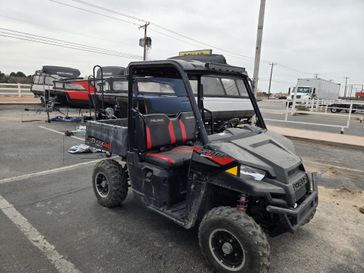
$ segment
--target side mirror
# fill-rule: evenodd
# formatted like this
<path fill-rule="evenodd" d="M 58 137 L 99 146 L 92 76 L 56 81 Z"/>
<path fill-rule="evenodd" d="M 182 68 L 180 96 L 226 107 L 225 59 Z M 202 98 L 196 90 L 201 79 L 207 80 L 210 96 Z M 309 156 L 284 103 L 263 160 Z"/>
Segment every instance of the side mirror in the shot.
<path fill-rule="evenodd" d="M 291 92 L 291 88 L 288 88 L 288 94 L 289 96 Z"/>
<path fill-rule="evenodd" d="M 316 90 L 317 89 L 313 88 L 313 94 L 315 94 Z"/>

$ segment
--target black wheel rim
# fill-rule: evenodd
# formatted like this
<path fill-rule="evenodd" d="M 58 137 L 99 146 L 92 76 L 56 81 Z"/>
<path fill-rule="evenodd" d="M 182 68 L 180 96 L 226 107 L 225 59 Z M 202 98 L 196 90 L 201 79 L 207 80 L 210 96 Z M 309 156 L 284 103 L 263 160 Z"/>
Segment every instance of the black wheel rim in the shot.
<path fill-rule="evenodd" d="M 101 197 L 106 198 L 109 193 L 109 185 L 108 181 L 106 177 L 103 173 L 99 173 L 96 175 L 95 182 L 95 187 L 97 192 Z"/>
<path fill-rule="evenodd" d="M 241 243 L 232 233 L 227 230 L 223 229 L 216 229 L 210 234 L 209 239 L 209 245 L 212 255 L 218 264 L 224 268 L 230 271 L 239 271 L 244 267 L 245 263 L 245 252 L 243 247 Z"/>

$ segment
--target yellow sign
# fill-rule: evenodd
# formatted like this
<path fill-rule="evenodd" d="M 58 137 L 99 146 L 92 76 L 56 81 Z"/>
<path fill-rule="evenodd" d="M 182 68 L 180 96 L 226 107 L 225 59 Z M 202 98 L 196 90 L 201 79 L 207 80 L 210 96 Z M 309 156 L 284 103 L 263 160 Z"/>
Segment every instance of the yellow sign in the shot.
<path fill-rule="evenodd" d="M 212 49 L 202 49 L 204 50 L 199 50 L 187 51 L 183 51 L 179 52 L 179 56 L 197 55 L 208 55 L 212 54 Z"/>

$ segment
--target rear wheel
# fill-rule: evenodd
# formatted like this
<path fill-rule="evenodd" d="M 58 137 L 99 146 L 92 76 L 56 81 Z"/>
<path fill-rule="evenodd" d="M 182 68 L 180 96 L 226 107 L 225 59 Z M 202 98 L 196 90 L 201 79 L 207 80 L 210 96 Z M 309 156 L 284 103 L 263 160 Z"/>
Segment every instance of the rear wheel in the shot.
<path fill-rule="evenodd" d="M 332 113 L 336 113 L 340 111 L 336 108 L 330 108 L 330 110 Z"/>
<path fill-rule="evenodd" d="M 253 219 L 246 214 L 238 211 L 236 208 L 226 207 L 217 207 L 208 212 L 203 219 L 200 225 L 199 232 L 199 242 L 202 253 L 206 259 L 214 268 L 216 272 L 231 273 L 231 272 L 246 273 L 267 273 L 269 268 L 269 262 L 270 248 L 266 236 L 260 227 Z"/>
<path fill-rule="evenodd" d="M 95 167 L 92 178 L 93 183 L 93 189 L 99 204 L 106 207 L 114 207 L 122 204 L 122 203 L 126 198 L 128 190 L 128 176 L 126 168 L 124 168 L 117 162 L 114 160 L 108 159 L 98 162 Z"/>

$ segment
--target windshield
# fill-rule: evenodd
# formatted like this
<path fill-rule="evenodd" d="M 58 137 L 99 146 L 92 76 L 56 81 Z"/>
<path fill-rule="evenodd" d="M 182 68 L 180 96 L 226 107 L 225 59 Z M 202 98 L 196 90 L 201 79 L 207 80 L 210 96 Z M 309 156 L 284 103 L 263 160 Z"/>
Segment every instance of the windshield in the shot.
<path fill-rule="evenodd" d="M 203 85 L 204 95 L 206 97 L 244 97 L 248 98 L 248 94 L 244 83 L 242 79 L 234 78 L 223 77 L 208 75 L 210 76 L 201 76 L 201 84 Z M 197 94 L 197 80 L 189 80 L 194 94 Z"/>
<path fill-rule="evenodd" d="M 297 89 L 297 93 L 301 93 L 310 94 L 312 89 L 311 87 L 298 87 Z"/>
<path fill-rule="evenodd" d="M 243 124 L 256 124 L 256 119 L 252 117 L 256 114 L 251 100 L 248 94 L 248 84 L 245 79 L 234 75 L 230 76 L 216 74 L 202 75 L 190 74 L 190 83 L 197 105 L 201 112 L 203 121 L 210 132 L 221 132 L 226 128 L 243 126 Z M 192 112 L 193 106 L 188 96 L 183 80 L 179 78 L 155 76 L 149 76 L 141 77 L 140 75 L 134 79 L 133 93 L 137 102 L 138 111 L 143 114 L 162 113 L 169 115 L 176 116 L 183 112 Z M 198 101 L 197 94 L 199 89 L 198 82 L 202 85 L 204 98 Z"/>
<path fill-rule="evenodd" d="M 160 96 L 169 95 L 174 95 L 180 97 L 186 97 L 187 95 L 183 82 L 181 79 L 169 78 L 156 77 L 152 78 L 149 78 L 139 79 L 137 83 L 138 88 L 138 92 L 143 93 L 148 93 L 155 94 Z"/>
<path fill-rule="evenodd" d="M 53 83 L 55 80 L 59 80 L 63 78 L 58 75 L 51 74 L 53 75 L 47 74 L 37 74 L 33 76 L 33 84 L 37 84 L 44 85 L 44 84 L 49 85 L 53 85 Z"/>

